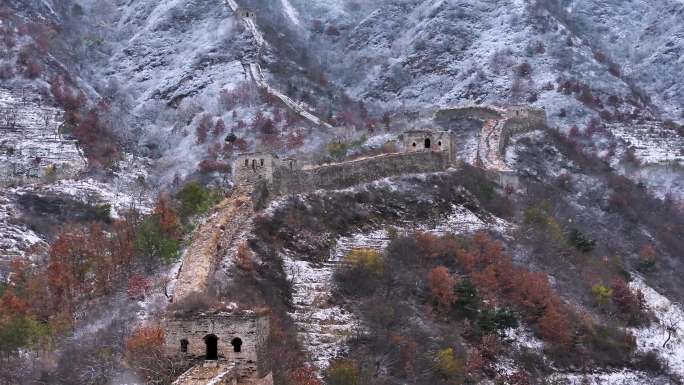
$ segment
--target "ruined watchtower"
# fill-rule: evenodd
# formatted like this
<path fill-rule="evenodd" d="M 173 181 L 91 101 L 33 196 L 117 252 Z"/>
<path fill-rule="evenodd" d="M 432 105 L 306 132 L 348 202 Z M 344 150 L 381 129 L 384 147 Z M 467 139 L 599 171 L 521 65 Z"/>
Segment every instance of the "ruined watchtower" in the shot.
<path fill-rule="evenodd" d="M 426 151 L 443 152 L 448 154 L 448 161 L 454 163 L 456 155 L 455 138 L 452 132 L 448 131 L 418 130 L 411 130 L 405 132 L 403 135 L 404 151 L 408 153 L 422 151 Z"/>
<path fill-rule="evenodd" d="M 242 19 L 249 19 L 254 20 L 256 17 L 256 13 L 250 9 L 248 8 L 244 8 L 240 7 L 236 12 L 237 16 Z"/>
<path fill-rule="evenodd" d="M 238 184 L 254 184 L 262 180 L 268 183 L 272 183 L 273 179 L 273 173 L 275 168 L 279 162 L 278 158 L 273 154 L 265 152 L 255 152 L 242 154 L 238 156 L 234 166 L 235 180 Z"/>
<path fill-rule="evenodd" d="M 270 331 L 268 310 L 233 310 L 231 311 L 211 311 L 188 314 L 173 314 L 165 322 L 165 351 L 168 356 L 180 359 L 204 360 L 205 364 L 215 362 L 216 365 L 233 365 L 238 384 L 260 384 L 265 385 L 272 384 L 270 373 L 270 366 L 265 354 Z"/>

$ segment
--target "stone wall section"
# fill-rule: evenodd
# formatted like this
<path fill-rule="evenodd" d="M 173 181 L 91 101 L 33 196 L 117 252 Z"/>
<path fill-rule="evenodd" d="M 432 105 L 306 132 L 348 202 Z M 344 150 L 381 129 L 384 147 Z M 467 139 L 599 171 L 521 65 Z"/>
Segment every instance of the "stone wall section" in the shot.
<path fill-rule="evenodd" d="M 410 153 L 400 153 L 386 154 L 344 162 L 294 170 L 284 167 L 278 167 L 275 171 L 271 188 L 273 193 L 282 194 L 289 194 L 302 193 L 321 189 L 332 190 L 346 188 L 356 185 L 371 182 L 382 178 L 407 174 L 439 172 L 447 170 L 451 165 L 449 153 L 434 151 L 418 151 Z"/>
<path fill-rule="evenodd" d="M 536 129 L 547 127 L 547 122 L 545 110 L 528 106 L 514 106 L 507 109 L 500 119 L 490 119 L 486 121 L 481 130 L 478 145 L 476 161 L 477 165 L 487 170 L 498 172 L 505 172 L 509 174 L 505 179 L 510 181 L 512 171 L 506 164 L 504 160 L 506 147 L 507 147 L 510 139 L 513 135 L 530 131 Z"/>
<path fill-rule="evenodd" d="M 245 184 L 242 189 L 238 189 L 233 196 L 227 198 L 217 205 L 213 213 L 196 230 L 192 244 L 188 247 L 179 272 L 173 294 L 173 301 L 178 302 L 194 292 L 205 293 L 209 285 L 209 281 L 215 270 L 218 263 L 229 250 L 236 248 L 240 235 L 251 219 L 254 209 L 249 193 L 245 188 L 250 186 Z"/>

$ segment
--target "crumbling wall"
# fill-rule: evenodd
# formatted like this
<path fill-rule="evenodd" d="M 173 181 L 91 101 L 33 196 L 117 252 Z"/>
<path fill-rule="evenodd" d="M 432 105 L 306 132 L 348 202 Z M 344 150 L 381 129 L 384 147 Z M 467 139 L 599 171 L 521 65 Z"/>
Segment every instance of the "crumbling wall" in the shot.
<path fill-rule="evenodd" d="M 277 159 L 270 153 L 252 153 L 248 154 L 241 154 L 237 159 L 233 168 L 235 175 L 235 179 L 238 184 L 254 184 L 261 180 L 271 183 L 274 169 L 280 164 Z"/>
<path fill-rule="evenodd" d="M 515 107 L 511 107 L 507 112 L 505 121 L 502 127 L 502 131 L 499 145 L 499 149 L 502 154 L 508 144 L 510 137 L 516 134 L 530 131 L 536 129 L 547 127 L 547 118 L 544 110 L 528 106 L 517 106 Z"/>

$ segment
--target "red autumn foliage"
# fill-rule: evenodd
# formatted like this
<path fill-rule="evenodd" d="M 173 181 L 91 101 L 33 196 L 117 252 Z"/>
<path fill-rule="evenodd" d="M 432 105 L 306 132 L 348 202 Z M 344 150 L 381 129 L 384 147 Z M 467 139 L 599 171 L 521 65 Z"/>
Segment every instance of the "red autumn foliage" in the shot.
<path fill-rule="evenodd" d="M 198 166 L 201 173 L 210 173 L 215 172 L 228 173 L 231 171 L 231 167 L 228 163 L 219 161 L 209 160 L 202 160 Z"/>
<path fill-rule="evenodd" d="M 197 143 L 202 144 L 206 143 L 209 131 L 212 127 L 212 120 L 210 115 L 204 114 L 201 119 L 196 129 Z"/>
<path fill-rule="evenodd" d="M 79 91 L 70 85 L 68 81 L 63 77 L 60 76 L 50 79 L 50 91 L 57 104 L 69 111 L 73 111 L 77 110 L 83 106 L 85 102 L 85 96 Z"/>
<path fill-rule="evenodd" d="M 442 265 L 431 270 L 428 274 L 428 286 L 431 295 L 441 310 L 448 311 L 456 299 L 454 288 L 456 284 L 456 280 L 452 277 L 447 268 Z"/>
<path fill-rule="evenodd" d="M 295 369 L 290 375 L 290 382 L 294 385 L 322 385 L 321 381 L 318 378 L 316 371 L 313 367 L 309 366 L 306 366 Z"/>
<path fill-rule="evenodd" d="M 442 246 L 441 248 L 442 241 L 440 238 L 433 234 L 425 232 L 420 232 L 413 235 L 418 245 L 422 252 L 421 255 L 425 256 L 426 262 L 428 263 L 434 260 L 439 257 L 442 253 Z"/>
<path fill-rule="evenodd" d="M 653 245 L 649 243 L 643 245 L 641 249 L 639 254 L 640 260 L 644 262 L 651 263 L 655 262 L 656 258 L 656 251 Z"/>
<path fill-rule="evenodd" d="M 42 67 L 38 61 L 34 59 L 30 59 L 24 66 L 24 70 L 23 73 L 25 77 L 31 79 L 35 79 L 37 78 L 41 75 L 42 71 Z"/>
<path fill-rule="evenodd" d="M 170 205 L 167 198 L 162 195 L 160 195 L 154 210 L 154 214 L 159 216 L 159 221 L 162 232 L 170 237 L 174 239 L 180 239 L 181 233 L 179 217 L 174 209 Z"/>
<path fill-rule="evenodd" d="M 617 278 L 612 281 L 611 287 L 613 292 L 612 298 L 613 302 L 623 316 L 630 317 L 639 317 L 643 311 L 645 305 L 643 295 L 641 292 L 634 293 L 623 279 Z"/>
<path fill-rule="evenodd" d="M 531 384 L 529 375 L 525 372 L 523 371 L 519 371 L 507 376 L 505 383 L 509 385 L 529 385 Z"/>
<path fill-rule="evenodd" d="M 107 122 L 102 119 L 103 114 L 107 112 L 108 106 L 106 102 L 101 102 L 94 108 L 92 108 L 80 114 L 80 119 L 73 130 L 73 134 L 85 148 L 86 155 L 90 161 L 92 166 L 101 166 L 108 167 L 118 157 L 119 152 L 116 146 L 117 140 L 113 135 Z"/>
<path fill-rule="evenodd" d="M 224 133 L 226 129 L 225 123 L 224 123 L 223 119 L 221 119 L 219 118 L 214 126 L 212 133 L 214 136 L 218 136 Z"/>
<path fill-rule="evenodd" d="M 566 348 L 570 347 L 572 340 L 572 336 L 570 330 L 570 326 L 567 315 L 555 304 L 550 304 L 545 310 L 543 315 L 539 320 L 538 325 L 540 334 L 544 340 L 548 341 L 559 347 Z"/>
<path fill-rule="evenodd" d="M 151 288 L 151 284 L 149 279 L 143 275 L 136 274 L 129 278 L 126 292 L 129 299 L 134 300 L 139 300 L 144 299 L 147 294 Z"/>
<path fill-rule="evenodd" d="M 127 338 L 125 342 L 127 354 L 139 356 L 151 353 L 149 352 L 161 351 L 165 340 L 165 334 L 163 328 L 156 326 L 144 326 L 135 330 L 130 337 Z"/>
<path fill-rule="evenodd" d="M 292 131 L 288 133 L 286 145 L 288 149 L 295 149 L 300 147 L 303 146 L 304 142 L 304 134 L 300 131 Z"/>
<path fill-rule="evenodd" d="M 253 272 L 255 269 L 253 258 L 253 254 L 249 248 L 246 243 L 242 243 L 238 248 L 236 255 L 236 263 L 238 267 L 242 270 L 246 272 Z"/>
<path fill-rule="evenodd" d="M 10 288 L 6 290 L 0 298 L 0 308 L 2 311 L 0 314 L 0 318 L 3 317 L 19 316 L 28 314 L 29 308 L 29 304 L 23 299 L 19 297 L 15 294 L 14 290 Z"/>

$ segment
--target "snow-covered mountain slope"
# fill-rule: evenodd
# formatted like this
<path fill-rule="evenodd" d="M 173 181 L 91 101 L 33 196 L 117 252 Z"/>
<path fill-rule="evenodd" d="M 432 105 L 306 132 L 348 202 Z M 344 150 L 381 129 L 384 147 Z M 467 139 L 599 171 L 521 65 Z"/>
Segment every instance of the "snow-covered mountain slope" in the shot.
<path fill-rule="evenodd" d="M 14 90 L 0 89 L 0 131 L 2 135 L 0 142 L 0 185 L 9 185 L 34 180 L 64 178 L 73 177 L 85 170 L 87 164 L 76 140 L 66 137 L 59 130 L 62 120 L 63 110 L 47 106 L 41 99 L 40 95 L 30 89 Z"/>
<path fill-rule="evenodd" d="M 539 94 L 536 104 L 546 105 L 556 111 L 560 108 L 579 107 L 571 98 L 560 98 L 542 87 L 548 82 L 554 82 L 559 78 L 579 80 L 601 93 L 623 96 L 635 93 L 645 98 L 656 111 L 669 118 L 681 120 L 683 91 L 675 75 L 684 73 L 684 63 L 678 54 L 683 46 L 681 17 L 684 7 L 681 2 L 671 0 L 659 4 L 632 0 L 628 6 L 623 2 L 498 0 L 494 1 L 430 1 L 411 0 L 366 3 L 346 2 L 317 2 L 312 8 L 307 1 L 290 1 L 311 29 L 314 41 L 334 46 L 337 50 L 320 49 L 332 73 L 356 95 L 392 103 L 450 103 L 465 99 L 502 103 L 525 100 L 531 92 Z M 526 62 L 531 66 L 529 71 L 516 71 L 515 66 Z M 321 24 L 326 29 L 316 34 L 316 27 Z"/>

